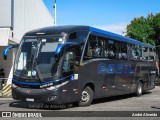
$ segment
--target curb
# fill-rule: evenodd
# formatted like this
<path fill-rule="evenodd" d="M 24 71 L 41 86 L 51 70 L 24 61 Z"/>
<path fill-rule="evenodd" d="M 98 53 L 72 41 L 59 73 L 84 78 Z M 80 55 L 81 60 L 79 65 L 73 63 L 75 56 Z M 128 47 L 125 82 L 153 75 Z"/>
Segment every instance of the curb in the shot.
<path fill-rule="evenodd" d="M 1 98 L 0 96 L 0 101 L 6 101 L 4 100 L 9 101 L 13 101 L 15 99 L 11 98 Z"/>
<path fill-rule="evenodd" d="M 2 90 L 0 90 L 0 97 L 2 97 Z"/>

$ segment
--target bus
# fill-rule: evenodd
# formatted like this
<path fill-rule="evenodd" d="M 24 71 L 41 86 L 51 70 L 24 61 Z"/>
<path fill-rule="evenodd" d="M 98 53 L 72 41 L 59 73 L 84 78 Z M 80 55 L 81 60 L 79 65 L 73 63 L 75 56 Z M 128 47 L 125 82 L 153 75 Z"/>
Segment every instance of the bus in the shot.
<path fill-rule="evenodd" d="M 153 89 L 155 86 L 156 73 L 155 56 L 155 46 L 141 42 L 140 41 L 123 36 L 113 33 L 88 26 L 72 25 L 67 25 L 65 26 L 57 26 L 42 28 L 27 32 L 23 37 L 19 45 L 9 45 L 4 51 L 4 57 L 7 58 L 8 51 L 13 47 L 18 47 L 14 65 L 12 85 L 12 97 L 16 100 L 40 102 L 48 104 L 57 104 L 76 103 L 80 106 L 87 106 L 91 104 L 94 99 L 127 94 L 134 93 L 138 96 L 141 96 L 145 91 Z"/>

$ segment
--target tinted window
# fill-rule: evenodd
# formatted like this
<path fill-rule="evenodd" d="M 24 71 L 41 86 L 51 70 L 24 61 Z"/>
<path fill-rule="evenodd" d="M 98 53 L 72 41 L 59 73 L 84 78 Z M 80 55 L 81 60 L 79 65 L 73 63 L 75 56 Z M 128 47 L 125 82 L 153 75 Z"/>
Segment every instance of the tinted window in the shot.
<path fill-rule="evenodd" d="M 69 36 L 69 39 L 72 40 L 78 39 L 77 38 L 77 33 L 75 31 L 73 34 L 72 32 Z"/>
<path fill-rule="evenodd" d="M 142 50 L 142 59 L 143 61 L 147 61 L 148 59 L 149 54 L 148 47 L 144 47 L 143 45 Z"/>
<path fill-rule="evenodd" d="M 121 42 L 121 51 L 122 59 L 125 60 L 127 59 L 127 47 L 128 49 L 127 43 L 123 42 Z"/>
<path fill-rule="evenodd" d="M 102 38 L 97 36 L 91 35 L 90 34 L 89 39 L 88 41 L 85 49 L 84 60 L 94 58 L 99 58 L 103 56 L 102 53 L 103 55 L 103 48 L 104 42 Z"/>
<path fill-rule="evenodd" d="M 119 41 L 116 41 L 116 59 L 127 60 L 127 43 Z"/>
<path fill-rule="evenodd" d="M 78 41 L 81 42 L 85 42 L 87 37 L 88 33 L 87 31 L 81 31 L 77 32 Z"/>
<path fill-rule="evenodd" d="M 116 57 L 116 45 L 114 40 L 107 40 L 106 43 L 107 41 L 106 45 L 107 43 L 106 50 L 107 48 L 106 53 L 109 59 L 115 59 Z"/>
<path fill-rule="evenodd" d="M 87 37 L 88 33 L 87 31 L 79 31 L 77 32 L 71 33 L 69 36 L 67 41 L 70 42 L 76 42 L 80 43 L 85 42 Z"/>
<path fill-rule="evenodd" d="M 129 52 L 130 60 L 135 60 L 139 61 L 141 58 L 142 54 L 141 50 L 141 46 L 133 44 L 130 44 L 129 47 Z"/>
<path fill-rule="evenodd" d="M 149 61 L 155 61 L 155 49 L 151 48 L 149 48 Z"/>

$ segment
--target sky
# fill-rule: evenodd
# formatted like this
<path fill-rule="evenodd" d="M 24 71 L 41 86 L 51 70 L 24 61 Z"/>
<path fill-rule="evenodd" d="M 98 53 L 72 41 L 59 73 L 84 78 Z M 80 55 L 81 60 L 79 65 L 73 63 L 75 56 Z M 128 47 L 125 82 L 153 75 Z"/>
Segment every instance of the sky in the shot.
<path fill-rule="evenodd" d="M 126 27 L 134 18 L 142 16 L 147 17 L 148 14 L 153 13 L 153 14 L 160 13 L 160 0 L 56 0 L 57 4 L 57 25 L 87 25 L 98 28 L 102 29 L 116 33 L 121 34 L 126 31 Z M 53 7 L 54 3 L 54 0 L 43 0 L 53 17 L 54 17 L 54 11 Z"/>

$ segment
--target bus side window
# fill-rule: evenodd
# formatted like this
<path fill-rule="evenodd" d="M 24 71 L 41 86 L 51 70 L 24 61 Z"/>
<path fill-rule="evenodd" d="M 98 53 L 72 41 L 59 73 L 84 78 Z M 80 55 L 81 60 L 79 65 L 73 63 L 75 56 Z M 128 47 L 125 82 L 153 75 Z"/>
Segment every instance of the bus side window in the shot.
<path fill-rule="evenodd" d="M 83 59 L 85 60 L 94 58 L 98 58 L 101 57 L 102 51 L 102 43 L 103 45 L 101 38 L 93 35 L 91 35 L 90 34 L 89 39 L 86 46 L 84 55 Z"/>
<path fill-rule="evenodd" d="M 98 58 L 100 54 L 100 49 L 101 51 L 99 44 L 98 37 L 94 36 L 90 36 L 89 40 L 90 46 L 90 47 L 89 51 L 92 58 Z"/>
<path fill-rule="evenodd" d="M 136 60 L 135 47 L 135 45 L 134 44 L 130 44 L 129 49 L 130 60 Z"/>
<path fill-rule="evenodd" d="M 141 62 L 143 58 L 142 53 L 142 47 L 143 46 L 139 45 L 139 50 L 140 56 L 139 54 L 139 59 Z"/>
<path fill-rule="evenodd" d="M 122 59 L 121 48 L 121 43 L 122 42 L 118 41 L 116 43 L 116 59 Z"/>
<path fill-rule="evenodd" d="M 115 59 L 116 57 L 116 45 L 114 40 L 108 40 L 108 48 L 107 51 L 109 60 L 110 59 Z"/>
<path fill-rule="evenodd" d="M 97 37 L 97 44 L 95 49 L 95 53 L 93 57 L 98 58 L 104 57 L 103 56 L 103 51 L 104 41 L 102 37 Z"/>
<path fill-rule="evenodd" d="M 104 38 L 104 47 L 103 45 L 104 49 L 103 47 L 104 51 L 103 49 L 104 53 L 103 54 L 105 55 L 102 55 L 106 58 L 110 57 L 109 56 L 108 46 L 109 44 L 108 43 L 108 39 Z"/>
<path fill-rule="evenodd" d="M 127 58 L 127 43 L 123 42 L 121 42 L 121 52 L 122 58 L 123 60 L 127 60 L 128 56 Z"/>
<path fill-rule="evenodd" d="M 154 61 L 156 61 L 156 50 L 157 49 L 153 48 L 154 56 Z"/>
<path fill-rule="evenodd" d="M 131 44 L 130 45 L 129 52 L 130 56 L 130 60 L 134 60 L 139 61 L 141 56 L 140 47 L 139 45 Z"/>
<path fill-rule="evenodd" d="M 142 60 L 144 61 L 148 61 L 148 59 L 149 53 L 148 55 L 149 51 L 148 53 L 148 47 L 144 47 L 143 45 L 142 50 Z"/>
<path fill-rule="evenodd" d="M 119 59 L 123 60 L 127 60 L 127 43 L 118 41 L 116 43 L 116 58 Z"/>
<path fill-rule="evenodd" d="M 149 61 L 155 61 L 155 52 L 153 48 L 149 48 Z"/>
<path fill-rule="evenodd" d="M 96 36 L 91 35 L 89 38 L 89 42 L 88 40 L 89 44 L 89 52 L 88 50 L 89 54 L 88 52 L 89 56 L 93 57 L 94 55 L 95 57 L 96 49 L 98 47 L 97 40 Z"/>
<path fill-rule="evenodd" d="M 142 50 L 140 49 L 142 49 L 140 45 L 135 45 L 135 52 L 137 57 L 137 61 L 140 61 L 142 58 Z"/>
<path fill-rule="evenodd" d="M 106 39 L 107 38 L 101 37 L 99 37 L 100 44 L 99 45 L 101 48 L 100 55 L 101 53 L 100 57 L 105 58 L 105 54 L 106 42 L 105 43 Z"/>

